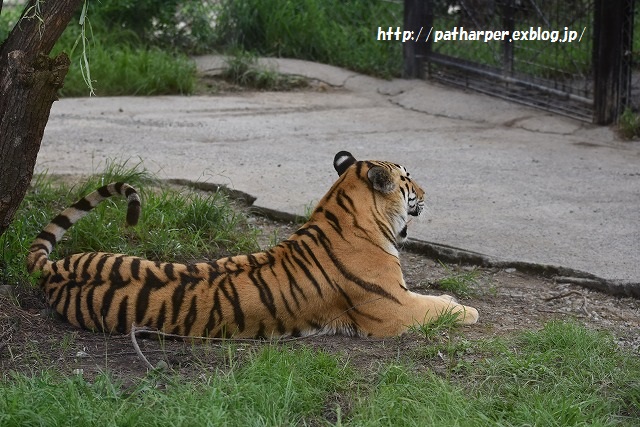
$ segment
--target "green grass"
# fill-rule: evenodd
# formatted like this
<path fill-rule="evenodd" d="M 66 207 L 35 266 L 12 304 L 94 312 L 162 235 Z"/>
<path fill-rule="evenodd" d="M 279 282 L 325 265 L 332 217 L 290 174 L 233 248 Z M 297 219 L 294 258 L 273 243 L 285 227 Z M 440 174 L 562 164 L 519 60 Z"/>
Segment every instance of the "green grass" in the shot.
<path fill-rule="evenodd" d="M 91 85 L 97 96 L 188 94 L 193 92 L 196 80 L 196 68 L 194 62 L 185 55 L 177 51 L 165 50 L 141 42 L 134 33 L 124 30 L 110 32 L 103 26 L 94 27 L 89 23 L 86 32 L 85 47 L 82 42 L 82 28 L 75 22 L 71 22 L 53 49 L 52 56 L 64 51 L 70 56 L 71 64 L 61 92 L 62 96 L 89 96 L 91 89 L 86 80 L 91 80 Z M 86 60 L 88 70 L 84 66 Z"/>
<path fill-rule="evenodd" d="M 635 425 L 640 414 L 640 363 L 637 357 L 620 352 L 609 335 L 588 330 L 574 323 L 551 322 L 540 332 L 525 332 L 512 340 L 483 342 L 490 352 L 487 357 L 468 364 L 457 380 L 449 381 L 431 371 L 417 374 L 413 368 L 394 364 L 382 371 L 371 394 L 360 398 L 352 419 L 354 425 L 407 426 L 433 425 L 444 426 L 516 426 L 529 425 L 552 426 L 592 426 Z"/>
<path fill-rule="evenodd" d="M 444 263 L 440 262 L 440 264 L 447 272 L 448 275 L 436 281 L 435 288 L 446 292 L 454 293 L 456 296 L 466 298 L 474 295 L 474 286 L 476 286 L 478 282 L 479 271 L 475 268 L 468 271 L 463 270 L 455 271 Z"/>
<path fill-rule="evenodd" d="M 190 94 L 194 90 L 196 79 L 196 66 L 180 49 L 165 45 L 161 48 L 142 39 L 134 32 L 114 25 L 110 27 L 99 17 L 93 19 L 98 9 L 93 9 L 90 1 L 90 5 L 85 31 L 86 39 L 83 47 L 82 29 L 77 19 L 73 19 L 56 44 L 52 52 L 52 57 L 63 51 L 70 56 L 71 64 L 61 92 L 61 96 L 90 96 L 91 88 L 95 89 L 95 94 L 103 96 L 136 95 Z M 4 40 L 18 20 L 21 12 L 21 7 L 4 7 L 0 16 L 0 41 Z M 88 70 L 81 70 L 87 60 Z M 86 79 L 91 80 L 91 84 L 87 84 Z"/>
<path fill-rule="evenodd" d="M 378 25 L 402 26 L 402 3 L 382 1 L 356 0 L 346 2 L 338 0 L 308 0 L 293 2 L 274 0 L 224 0 L 219 18 L 220 38 L 222 44 L 255 52 L 261 55 L 288 57 L 311 60 L 335 65 L 386 78 L 400 75 L 402 64 L 402 43 L 380 42 L 376 40 Z"/>
<path fill-rule="evenodd" d="M 623 112 L 618 120 L 617 126 L 619 134 L 625 139 L 629 140 L 634 138 L 640 135 L 640 115 L 636 112 L 634 112 L 631 108 L 627 107 Z"/>
<path fill-rule="evenodd" d="M 149 376 L 130 389 L 125 389 L 106 374 L 100 375 L 91 383 L 79 377 L 62 377 L 50 372 L 39 373 L 32 376 L 14 375 L 0 379 L 0 425 L 7 426 L 42 425 L 97 426 L 113 425 L 176 426 L 197 426 L 298 425 L 302 419 L 311 419 L 319 416 L 326 398 L 333 393 L 344 391 L 354 373 L 328 354 L 305 349 L 292 350 L 267 347 L 252 355 L 243 365 L 226 372 L 204 372 L 197 381 L 185 381 L 181 378 Z"/>
<path fill-rule="evenodd" d="M 55 215 L 80 198 L 102 185 L 116 181 L 124 181 L 134 185 L 142 195 L 142 214 L 137 227 L 126 227 L 126 203 L 124 199 L 115 197 L 103 202 L 68 231 L 63 240 L 54 250 L 51 257 L 55 259 L 74 253 L 88 251 L 103 251 L 141 256 L 155 260 L 172 261 L 190 261 L 198 259 L 216 259 L 224 255 L 251 252 L 257 250 L 256 232 L 247 225 L 246 218 L 235 210 L 227 196 L 221 193 L 200 193 L 188 190 L 178 191 L 164 187 L 138 165 L 129 165 L 125 163 L 109 163 L 104 172 L 76 185 L 55 185 L 53 181 L 45 176 L 36 177 L 33 188 L 25 197 L 9 229 L 0 238 L 0 282 L 8 284 L 20 284 L 28 277 L 24 264 L 29 246 L 38 233 Z"/>
<path fill-rule="evenodd" d="M 430 341 L 443 334 L 447 334 L 454 329 L 458 321 L 460 314 L 455 313 L 451 309 L 438 313 L 438 317 L 435 318 L 418 325 L 412 325 L 409 330 L 425 338 L 426 341 Z"/>
<path fill-rule="evenodd" d="M 90 76 L 96 96 L 111 96 L 134 95 L 143 96 L 173 94 L 189 94 L 193 92 L 196 80 L 196 70 L 195 63 L 186 56 L 165 51 L 152 47 L 133 47 L 125 44 L 113 46 L 103 42 L 99 38 L 94 40 L 87 54 L 89 64 Z M 69 97 L 88 96 L 90 91 L 80 66 L 83 60 L 80 50 L 75 50 L 71 58 L 72 63 L 64 83 L 64 87 L 61 91 L 61 95 Z M 70 53 L 70 48 L 66 46 L 59 46 L 55 49 Z"/>
<path fill-rule="evenodd" d="M 589 330 L 573 322 L 550 322 L 542 330 L 525 332 L 509 339 L 480 341 L 465 352 L 468 359 L 453 375 L 446 377 L 415 361 L 382 363 L 377 371 L 365 373 L 349 363 L 347 357 L 301 347 L 293 348 L 270 345 L 254 349 L 226 367 L 188 378 L 154 372 L 126 387 L 105 373 L 90 382 L 78 376 L 64 377 L 48 371 L 29 375 L 4 373 L 0 380 L 0 425 L 231 425 L 279 425 L 436 426 L 635 426 L 640 413 L 640 361 L 637 356 L 620 351 L 609 334 Z"/>
<path fill-rule="evenodd" d="M 253 88 L 261 90 L 291 90 L 308 86 L 308 81 L 302 77 L 285 75 L 267 67 L 261 66 L 258 62 L 258 57 L 250 52 L 243 51 L 234 52 L 227 57 L 221 77 L 235 84 L 245 87 Z"/>

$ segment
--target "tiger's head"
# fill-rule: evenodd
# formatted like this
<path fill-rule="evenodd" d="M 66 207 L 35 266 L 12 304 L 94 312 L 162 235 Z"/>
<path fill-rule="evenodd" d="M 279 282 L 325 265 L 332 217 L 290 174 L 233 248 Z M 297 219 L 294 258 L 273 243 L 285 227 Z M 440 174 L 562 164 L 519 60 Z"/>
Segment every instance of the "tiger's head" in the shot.
<path fill-rule="evenodd" d="M 351 188 L 349 197 L 358 199 L 353 201 L 358 209 L 370 208 L 374 216 L 387 221 L 377 221 L 379 227 L 385 222 L 388 228 L 381 227 L 383 233 L 396 246 L 407 239 L 407 226 L 410 221 L 409 216 L 419 217 L 424 208 L 424 191 L 417 183 L 413 181 L 405 167 L 391 162 L 383 161 L 357 161 L 348 151 L 341 151 L 334 157 L 334 167 L 341 178 L 339 181 L 344 188 Z"/>

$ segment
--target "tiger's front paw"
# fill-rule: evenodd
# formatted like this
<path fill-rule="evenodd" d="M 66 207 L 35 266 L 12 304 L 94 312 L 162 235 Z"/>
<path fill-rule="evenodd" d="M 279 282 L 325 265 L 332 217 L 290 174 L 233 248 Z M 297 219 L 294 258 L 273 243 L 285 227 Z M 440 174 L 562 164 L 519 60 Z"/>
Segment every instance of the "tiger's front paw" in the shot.
<path fill-rule="evenodd" d="M 463 308 L 459 311 L 460 313 L 461 324 L 476 324 L 479 319 L 479 315 L 478 310 L 474 308 L 469 306 L 459 305 Z"/>
<path fill-rule="evenodd" d="M 479 316 L 477 309 L 457 303 L 457 301 L 454 297 L 445 294 L 438 297 L 447 302 L 450 306 L 452 313 L 456 313 L 459 315 L 458 319 L 459 323 L 464 324 L 474 324 L 478 322 Z"/>

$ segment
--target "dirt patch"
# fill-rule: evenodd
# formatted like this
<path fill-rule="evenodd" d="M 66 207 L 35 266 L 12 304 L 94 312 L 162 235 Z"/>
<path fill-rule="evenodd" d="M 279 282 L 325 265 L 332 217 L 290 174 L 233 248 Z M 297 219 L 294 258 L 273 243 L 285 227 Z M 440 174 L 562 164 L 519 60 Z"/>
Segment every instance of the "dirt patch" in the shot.
<path fill-rule="evenodd" d="M 443 265 L 418 253 L 402 252 L 401 257 L 408 286 L 419 292 L 437 294 L 434 283 L 453 272 L 476 270 L 472 296 L 460 300 L 479 309 L 482 318 L 477 325 L 460 328 L 455 332 L 460 339 L 472 342 L 479 339 L 509 335 L 517 331 L 537 329 L 550 319 L 575 319 L 591 328 L 611 330 L 620 346 L 640 354 L 640 299 L 615 297 L 551 279 L 525 274 L 512 269 L 478 269 L 468 266 Z M 89 379 L 107 370 L 128 385 L 147 373 L 148 369 L 135 350 L 130 336 L 109 336 L 81 330 L 48 315 L 43 297 L 38 288 L 13 289 L 12 296 L 0 295 L 0 371 L 5 372 L 14 371 L 30 373 L 50 368 L 65 374 L 80 374 Z M 195 376 L 227 366 L 265 343 L 234 342 L 231 346 L 214 342 L 187 342 L 138 336 L 137 341 L 141 351 L 153 366 L 164 366 L 174 372 L 187 376 Z M 405 358 L 418 359 L 428 368 L 438 370 L 446 368 L 449 362 L 440 354 L 420 356 L 426 340 L 415 332 L 390 339 L 357 339 L 339 336 L 315 337 L 282 343 L 295 346 L 305 345 L 343 355 L 353 364 L 363 369 L 375 369 L 382 363 Z M 260 244 L 265 247 L 288 236 L 297 228 L 296 224 L 279 222 L 259 216 L 250 216 L 250 223 L 262 230 Z"/>

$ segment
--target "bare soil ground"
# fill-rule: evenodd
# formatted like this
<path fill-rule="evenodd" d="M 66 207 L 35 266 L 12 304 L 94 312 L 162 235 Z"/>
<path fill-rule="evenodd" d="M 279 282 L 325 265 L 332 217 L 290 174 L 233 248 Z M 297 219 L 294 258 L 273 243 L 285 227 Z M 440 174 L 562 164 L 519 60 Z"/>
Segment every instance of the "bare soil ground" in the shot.
<path fill-rule="evenodd" d="M 81 374 L 88 380 L 107 370 L 126 385 L 147 374 L 149 367 L 142 359 L 142 354 L 151 365 L 190 377 L 225 368 L 250 350 L 272 343 L 260 342 L 245 342 L 221 343 L 216 341 L 196 342 L 136 336 L 137 352 L 130 336 L 104 335 L 78 329 L 50 315 L 39 288 L 26 287 L 12 290 L 10 295 L 0 293 L 0 373 L 5 374 L 12 371 L 28 374 L 50 369 L 69 375 Z M 481 317 L 478 324 L 457 329 L 455 339 L 473 343 L 481 339 L 511 335 L 516 332 L 537 329 L 550 319 L 574 319 L 593 329 L 612 331 L 620 346 L 629 349 L 640 356 L 640 299 L 615 297 L 549 278 L 536 276 L 509 269 L 484 269 L 471 266 L 442 265 L 438 261 L 417 253 L 403 251 L 401 258 L 407 286 L 417 292 L 440 294 L 434 283 L 456 271 L 478 271 L 471 298 L 459 298 L 462 303 L 478 308 Z M 445 370 L 453 363 L 441 354 L 424 356 L 425 338 L 416 333 L 408 333 L 401 337 L 383 340 L 332 336 L 321 336 L 282 342 L 282 345 L 305 345 L 343 355 L 353 364 L 363 369 L 373 369 L 386 362 L 401 359 L 419 360 L 425 369 Z M 262 230 L 260 243 L 263 248 L 273 244 L 274 235 L 280 240 L 287 237 L 297 228 L 296 224 L 276 221 L 250 213 L 250 223 Z M 196 93 L 204 95 L 248 90 L 232 83 L 204 76 L 200 80 Z M 309 81 L 308 85 L 295 90 L 327 91 L 336 90 L 321 82 Z M 482 356 L 472 352 L 465 358 L 472 359 Z M 66 177 L 62 180 L 75 180 L 79 177 Z M 238 209 L 248 209 L 239 202 Z"/>
<path fill-rule="evenodd" d="M 533 276 L 513 270 L 478 269 L 472 297 L 461 299 L 466 304 L 476 307 L 481 315 L 480 323 L 456 330 L 457 339 L 473 342 L 479 339 L 509 335 L 517 331 L 537 329 L 550 319 L 575 319 L 591 328 L 610 330 L 620 345 L 640 355 L 640 299 L 614 297 L 571 284 L 559 283 L 552 279 Z M 148 373 L 148 367 L 135 349 L 130 336 L 109 336 L 81 330 L 48 315 L 40 290 L 33 288 L 15 289 L 12 296 L 0 296 L 0 372 L 18 371 L 26 374 L 51 369 L 70 375 L 80 373 L 89 380 L 100 372 L 108 371 L 128 385 Z M 418 356 L 425 343 L 425 338 L 416 333 L 410 333 L 398 338 L 388 339 L 361 339 L 336 336 L 322 336 L 287 342 L 282 345 L 305 345 L 343 355 L 353 364 L 363 369 L 374 369 L 382 363 L 405 358 L 420 361 L 426 369 L 445 370 L 451 362 L 441 355 L 431 356 Z M 197 376 L 204 372 L 227 367 L 230 362 L 230 345 L 211 341 L 189 342 L 139 336 L 135 340 L 151 365 L 190 377 Z M 416 253 L 403 252 L 401 258 L 408 286 L 420 292 L 438 293 L 433 284 L 453 271 L 469 271 L 475 267 L 443 266 L 439 262 Z M 262 230 L 261 245 L 266 246 L 272 242 L 274 234 L 283 239 L 296 229 L 296 224 L 279 222 L 259 216 L 251 216 L 249 221 Z M 266 344 L 262 342 L 236 342 L 232 344 L 235 362 L 241 354 Z M 470 354 L 471 359 L 481 356 Z"/>

